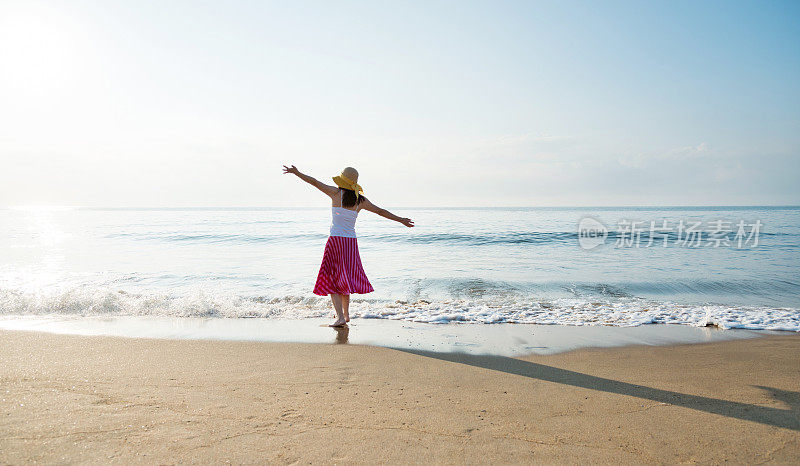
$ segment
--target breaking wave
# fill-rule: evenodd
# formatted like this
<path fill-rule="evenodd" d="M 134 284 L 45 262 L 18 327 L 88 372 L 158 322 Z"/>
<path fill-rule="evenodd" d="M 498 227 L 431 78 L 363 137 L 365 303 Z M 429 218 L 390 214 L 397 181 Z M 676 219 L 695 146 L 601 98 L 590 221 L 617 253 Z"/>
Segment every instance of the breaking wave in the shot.
<path fill-rule="evenodd" d="M 735 328 L 800 331 L 800 310 L 792 308 L 757 306 L 736 306 L 713 304 L 692 305 L 638 298 L 622 293 L 611 292 L 588 297 L 577 296 L 543 300 L 516 294 L 497 296 L 434 300 L 417 299 L 413 301 L 370 299 L 352 299 L 351 315 L 357 318 L 386 319 L 431 323 L 447 323 L 490 324 L 496 323 L 633 326 L 648 324 L 678 324 L 696 326 L 714 326 L 725 329 Z M 107 289 L 76 289 L 47 293 L 43 292 L 33 293 L 14 290 L 0 290 L 0 315 L 148 316 L 230 318 L 309 318 L 330 316 L 332 312 L 329 298 L 292 296 L 243 296 L 231 294 L 206 294 L 202 292 L 180 295 L 161 293 L 132 293 Z"/>

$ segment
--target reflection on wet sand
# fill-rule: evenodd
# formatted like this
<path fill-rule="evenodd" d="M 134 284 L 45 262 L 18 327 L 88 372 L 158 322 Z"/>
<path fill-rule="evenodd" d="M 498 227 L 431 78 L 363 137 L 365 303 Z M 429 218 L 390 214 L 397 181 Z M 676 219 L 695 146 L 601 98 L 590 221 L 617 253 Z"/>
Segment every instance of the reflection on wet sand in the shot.
<path fill-rule="evenodd" d="M 387 319 L 358 319 L 350 324 L 357 328 L 350 339 L 349 327 L 337 328 L 332 341 L 329 318 L 289 319 L 241 318 L 205 318 L 191 317 L 171 318 L 138 316 L 73 318 L 61 316 L 0 316 L 0 329 L 41 331 L 55 333 L 119 336 L 138 338 L 195 339 L 371 345 L 424 351 L 451 352 L 514 357 L 529 354 L 550 354 L 582 348 L 633 345 L 661 345 L 695 343 L 755 337 L 770 333 L 746 330 L 724 330 L 676 325 L 651 325 L 635 327 L 571 326 L 497 323 L 492 325 L 412 323 Z"/>
<path fill-rule="evenodd" d="M 341 327 L 333 327 L 337 334 L 335 340 L 335 344 L 347 344 L 349 336 L 349 326 L 345 325 Z"/>

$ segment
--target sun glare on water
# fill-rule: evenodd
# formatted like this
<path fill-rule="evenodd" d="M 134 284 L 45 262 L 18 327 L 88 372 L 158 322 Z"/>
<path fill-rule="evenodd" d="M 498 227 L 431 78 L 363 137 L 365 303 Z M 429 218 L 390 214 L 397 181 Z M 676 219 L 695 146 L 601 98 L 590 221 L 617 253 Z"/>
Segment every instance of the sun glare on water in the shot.
<path fill-rule="evenodd" d="M 68 211 L 77 209 L 78 207 L 74 206 L 56 205 L 18 205 L 9 207 L 13 210 L 32 212 L 45 212 L 64 211 Z"/>

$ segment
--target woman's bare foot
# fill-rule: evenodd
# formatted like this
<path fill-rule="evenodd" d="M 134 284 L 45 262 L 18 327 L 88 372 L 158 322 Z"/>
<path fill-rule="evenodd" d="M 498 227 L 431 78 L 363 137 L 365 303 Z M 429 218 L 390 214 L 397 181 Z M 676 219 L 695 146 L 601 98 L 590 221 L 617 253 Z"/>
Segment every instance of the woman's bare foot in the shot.
<path fill-rule="evenodd" d="M 344 312 L 345 321 L 347 322 L 351 321 L 350 320 L 349 312 Z"/>
<path fill-rule="evenodd" d="M 329 325 L 331 327 L 342 327 L 346 325 L 346 321 L 343 319 L 337 319 L 334 323 Z"/>

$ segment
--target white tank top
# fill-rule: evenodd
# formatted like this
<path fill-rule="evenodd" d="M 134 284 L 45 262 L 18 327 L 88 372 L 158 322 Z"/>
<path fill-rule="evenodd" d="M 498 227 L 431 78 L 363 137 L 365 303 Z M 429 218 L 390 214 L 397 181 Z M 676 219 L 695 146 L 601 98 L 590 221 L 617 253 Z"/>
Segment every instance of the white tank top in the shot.
<path fill-rule="evenodd" d="M 355 223 L 359 212 L 341 207 L 332 207 L 332 222 L 330 230 L 330 236 L 350 237 L 354 238 L 356 237 L 355 228 Z"/>

